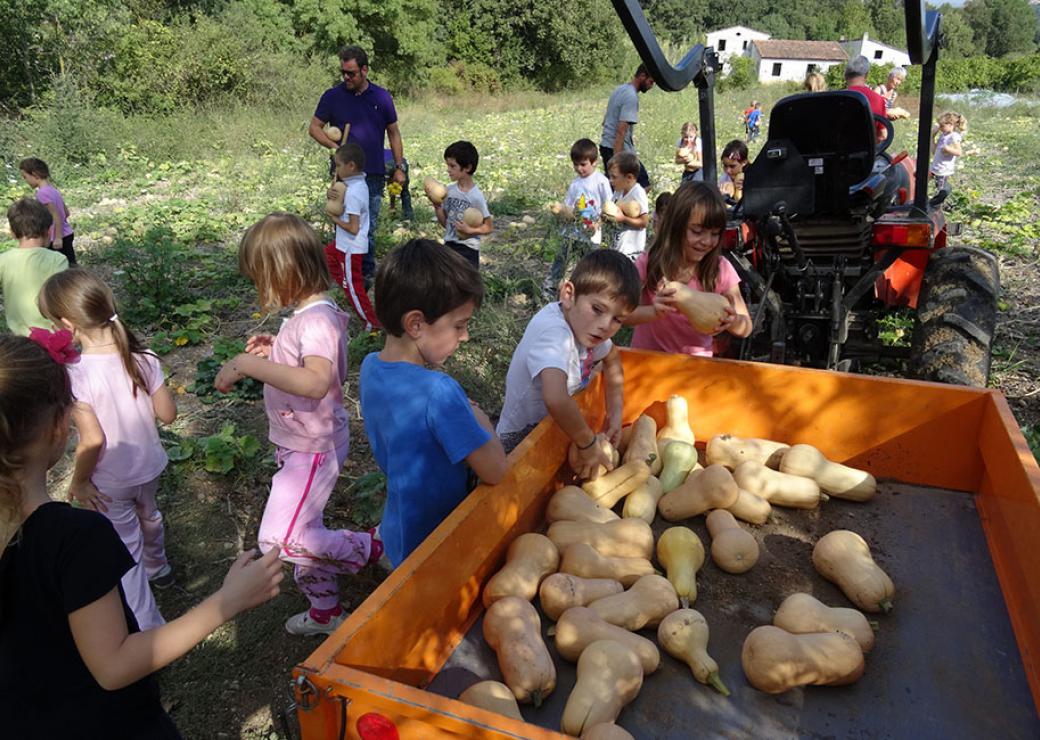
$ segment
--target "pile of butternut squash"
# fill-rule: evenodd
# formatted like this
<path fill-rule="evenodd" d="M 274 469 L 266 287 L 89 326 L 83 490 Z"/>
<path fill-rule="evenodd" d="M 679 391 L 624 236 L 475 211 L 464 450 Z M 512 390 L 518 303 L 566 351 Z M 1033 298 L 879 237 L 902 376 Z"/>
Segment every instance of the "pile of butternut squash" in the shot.
<path fill-rule="evenodd" d="M 496 653 L 504 683 L 482 682 L 462 693 L 460 700 L 518 719 L 517 702 L 539 704 L 556 688 L 556 670 L 546 646 L 539 610 L 531 603 L 537 597 L 543 615 L 556 624 L 547 631 L 562 659 L 577 663 L 577 681 L 566 702 L 562 723 L 563 732 L 580 737 L 631 737 L 615 723 L 623 708 L 636 697 L 645 679 L 660 667 L 660 649 L 688 664 L 696 681 L 729 696 L 717 664 L 707 652 L 709 629 L 703 614 L 689 607 L 697 600 L 697 573 L 709 558 L 723 572 L 740 575 L 755 567 L 760 555 L 758 539 L 741 524 L 761 525 L 770 519 L 772 505 L 813 510 L 830 497 L 865 503 L 876 494 L 876 482 L 871 474 L 832 461 L 813 446 L 717 434 L 705 445 L 705 466 L 700 463 L 685 399 L 675 395 L 666 401 L 667 423 L 660 428 L 651 416 L 642 415 L 627 430 L 613 470 L 558 490 L 546 504 L 547 532 L 522 534 L 509 546 L 505 564 L 485 585 L 484 637 Z M 876 627 L 857 609 L 826 606 L 808 594 L 791 594 L 776 611 L 772 624 L 756 628 L 746 637 L 740 658 L 749 685 L 770 694 L 805 685 L 837 685 L 854 682 L 864 673 L 864 654 L 873 648 Z M 839 530 L 818 539 L 811 561 L 821 576 L 835 583 L 858 609 L 871 612 L 890 610 L 894 593 L 892 581 L 871 558 L 868 544 L 855 532 Z M 710 548 L 683 521 L 705 514 Z M 674 524 L 655 539 L 651 525 L 657 516 Z M 656 627 L 657 643 L 637 632 Z"/>

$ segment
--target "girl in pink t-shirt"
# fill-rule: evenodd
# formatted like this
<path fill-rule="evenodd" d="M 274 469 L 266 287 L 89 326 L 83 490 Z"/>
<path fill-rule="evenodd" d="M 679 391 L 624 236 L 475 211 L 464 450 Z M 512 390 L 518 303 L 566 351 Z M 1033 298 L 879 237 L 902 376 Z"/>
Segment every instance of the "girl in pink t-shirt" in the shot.
<path fill-rule="evenodd" d="M 47 207 L 51 214 L 53 221 L 47 244 L 66 256 L 70 267 L 75 267 L 77 263 L 73 244 L 74 240 L 74 232 L 68 221 L 69 212 L 62 195 L 49 181 L 50 171 L 46 163 L 36 158 L 25 158 L 19 162 L 20 175 L 36 192 L 36 199 Z"/>
<path fill-rule="evenodd" d="M 325 529 L 322 514 L 350 450 L 348 417 L 343 406 L 343 387 L 347 372 L 347 316 L 326 294 L 331 281 L 323 247 L 313 229 L 298 216 L 273 212 L 248 229 L 239 248 L 239 269 L 256 284 L 261 305 L 270 310 L 293 309 L 276 336 L 253 336 L 247 341 L 246 350 L 223 365 L 213 384 L 224 393 L 245 376 L 264 382 L 265 407 L 279 468 L 272 481 L 270 493 L 257 538 L 263 552 L 278 546 L 282 559 L 295 564 L 295 581 L 310 602 L 310 609 L 287 619 L 286 630 L 297 635 L 332 633 L 347 616 L 339 601 L 338 574 L 353 573 L 382 556 L 382 544 L 371 529 L 368 533 Z"/>
<path fill-rule="evenodd" d="M 118 319 L 113 293 L 99 278 L 84 269 L 72 269 L 54 274 L 42 286 L 39 298 L 40 311 L 55 323 L 72 332 L 83 353 L 78 362 L 68 366 L 72 393 L 76 401 L 71 415 L 79 434 L 69 498 L 96 510 L 108 517 L 137 564 L 121 578 L 125 595 L 142 630 L 164 625 L 148 582 L 162 589 L 175 581 L 165 552 L 163 519 L 155 501 L 160 477 L 168 462 L 155 425 L 156 418 L 168 425 L 176 416 L 176 405 L 164 380 L 159 358 L 145 349 L 130 330 Z"/>
<path fill-rule="evenodd" d="M 722 257 L 722 234 L 727 221 L 725 206 L 717 188 L 702 182 L 684 183 L 676 190 L 665 214 L 660 232 L 650 249 L 635 262 L 644 286 L 641 305 L 626 318 L 625 323 L 636 326 L 631 347 L 683 354 L 712 356 L 714 338 L 725 331 L 739 338 L 750 334 L 752 324 L 748 310 L 739 290 L 739 278 L 730 263 Z M 677 293 L 686 289 L 718 293 L 726 297 L 730 304 L 725 316 L 716 328 L 708 334 L 696 330 L 676 308 Z M 674 282 L 682 285 L 667 285 Z"/>

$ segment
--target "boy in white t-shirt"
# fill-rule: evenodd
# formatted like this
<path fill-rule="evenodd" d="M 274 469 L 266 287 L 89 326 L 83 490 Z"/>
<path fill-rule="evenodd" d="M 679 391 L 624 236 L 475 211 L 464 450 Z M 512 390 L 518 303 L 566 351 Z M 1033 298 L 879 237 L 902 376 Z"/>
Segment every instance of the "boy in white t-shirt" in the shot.
<path fill-rule="evenodd" d="M 582 259 L 560 289 L 560 300 L 545 306 L 531 319 L 512 357 L 507 375 L 504 404 L 496 430 L 506 450 L 511 450 L 547 415 L 551 416 L 575 445 L 577 452 L 574 472 L 586 478 L 600 464 L 607 470 L 613 469 L 611 453 L 620 438 L 623 401 L 623 374 L 620 355 L 610 338 L 619 330 L 622 320 L 639 304 L 640 284 L 637 268 L 625 256 L 611 250 L 597 249 Z M 594 372 L 603 367 L 606 416 L 602 432 L 598 433 L 587 424 L 572 396 L 588 384 Z"/>
<path fill-rule="evenodd" d="M 569 185 L 563 204 L 568 222 L 563 228 L 561 244 L 542 289 L 549 300 L 555 299 L 569 259 L 573 255 L 579 259 L 602 242 L 600 213 L 604 204 L 612 199 L 612 189 L 606 176 L 596 169 L 599 149 L 592 140 L 583 137 L 571 146 L 570 156 L 576 176 Z"/>
<path fill-rule="evenodd" d="M 637 181 L 640 165 L 638 157 L 632 152 L 621 152 L 613 156 L 608 164 L 608 175 L 614 191 L 613 198 L 618 207 L 618 213 L 612 216 L 604 213 L 605 218 L 614 221 L 618 226 L 614 247 L 634 261 L 645 250 L 646 240 L 646 230 L 649 219 L 649 206 L 646 192 Z M 638 216 L 627 216 L 624 211 L 628 203 L 635 203 L 638 207 Z"/>
<path fill-rule="evenodd" d="M 326 247 L 326 260 L 332 277 L 343 289 L 353 310 L 365 324 L 365 331 L 381 328 L 365 288 L 361 262 L 368 251 L 368 238 L 370 226 L 369 205 L 369 194 L 365 172 L 365 153 L 358 144 L 344 144 L 336 150 L 334 159 L 336 176 L 347 186 L 344 195 L 344 210 L 340 217 L 328 216 L 335 225 L 335 241 Z"/>
<path fill-rule="evenodd" d="M 435 213 L 440 224 L 445 227 L 444 244 L 463 257 L 479 271 L 480 236 L 492 233 L 493 228 L 491 215 L 485 197 L 472 179 L 479 162 L 479 153 L 473 144 L 467 141 L 456 141 L 447 147 L 443 155 L 451 183 L 447 189 L 447 194 L 442 204 L 435 206 Z M 472 207 L 483 217 L 479 225 L 471 226 L 464 221 L 464 213 Z"/>

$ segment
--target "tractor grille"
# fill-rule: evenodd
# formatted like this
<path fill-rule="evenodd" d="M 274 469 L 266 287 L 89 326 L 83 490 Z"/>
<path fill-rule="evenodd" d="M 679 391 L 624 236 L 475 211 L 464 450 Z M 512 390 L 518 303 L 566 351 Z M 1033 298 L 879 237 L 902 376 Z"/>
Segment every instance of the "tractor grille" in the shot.
<path fill-rule="evenodd" d="M 867 221 L 851 222 L 847 220 L 814 220 L 793 223 L 801 248 L 808 258 L 816 257 L 844 255 L 848 257 L 861 256 L 869 246 L 872 232 L 871 223 Z M 793 259 L 793 253 L 786 241 L 781 237 L 778 242 L 782 256 L 786 259 Z"/>

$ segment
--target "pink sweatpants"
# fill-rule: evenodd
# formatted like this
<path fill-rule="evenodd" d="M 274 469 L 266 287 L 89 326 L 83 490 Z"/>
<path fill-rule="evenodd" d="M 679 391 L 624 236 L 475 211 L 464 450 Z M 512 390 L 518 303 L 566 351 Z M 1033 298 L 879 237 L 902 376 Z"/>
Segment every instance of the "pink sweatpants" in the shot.
<path fill-rule="evenodd" d="M 326 529 L 322 520 L 324 509 L 348 455 L 349 443 L 335 450 L 321 453 L 307 453 L 278 448 L 276 458 L 280 468 L 272 480 L 271 491 L 260 525 L 258 540 L 261 551 L 266 552 L 275 544 L 282 548 L 281 559 L 295 564 L 294 578 L 298 586 L 308 599 L 312 609 L 324 610 L 336 608 L 339 598 L 337 575 L 344 573 L 356 573 L 367 563 L 371 547 L 371 536 L 366 533 Z"/>
<path fill-rule="evenodd" d="M 105 514 L 126 546 L 136 565 L 124 575 L 121 581 L 128 604 L 133 612 L 142 631 L 161 626 L 166 623 L 157 607 L 148 579 L 168 563 L 165 552 L 163 518 L 157 507 L 155 498 L 159 482 L 157 478 L 144 484 L 123 488 L 106 487 L 98 490 L 113 499 L 107 505 L 108 510 Z"/>

